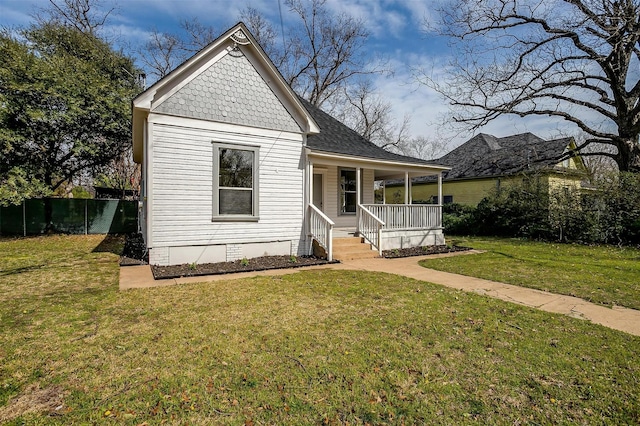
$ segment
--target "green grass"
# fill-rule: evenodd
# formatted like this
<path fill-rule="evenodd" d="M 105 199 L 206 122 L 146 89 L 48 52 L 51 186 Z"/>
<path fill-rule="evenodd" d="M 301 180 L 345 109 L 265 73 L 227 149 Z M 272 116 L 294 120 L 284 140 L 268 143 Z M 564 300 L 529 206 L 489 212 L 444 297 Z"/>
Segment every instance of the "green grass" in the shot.
<path fill-rule="evenodd" d="M 640 423 L 640 338 L 582 321 L 409 279 L 377 273 L 338 271 L 308 271 L 277 277 L 263 277 L 119 292 L 117 288 L 117 240 L 106 242 L 91 236 L 0 240 L 0 419 L 10 424 L 279 424 L 635 424 Z M 37 389 L 63 395 L 62 402 L 51 396 L 52 411 L 25 412 L 17 401 L 36 400 Z"/>
<path fill-rule="evenodd" d="M 611 246 L 590 246 L 570 244 L 554 244 L 516 239 L 468 237 L 464 238 L 450 237 L 449 242 L 487 251 L 478 255 L 426 260 L 419 264 L 434 269 L 568 295 L 579 297 L 592 302 L 609 306 L 618 305 L 640 310 L 640 250 L 630 247 L 622 248 Z"/>

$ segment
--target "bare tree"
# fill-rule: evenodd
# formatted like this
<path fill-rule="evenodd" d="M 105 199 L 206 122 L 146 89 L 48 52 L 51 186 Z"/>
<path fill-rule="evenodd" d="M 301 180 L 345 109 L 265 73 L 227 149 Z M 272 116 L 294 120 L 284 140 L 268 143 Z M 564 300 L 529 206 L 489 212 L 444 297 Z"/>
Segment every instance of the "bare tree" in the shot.
<path fill-rule="evenodd" d="M 289 56 L 289 52 L 288 48 L 289 44 L 285 43 L 277 48 L 277 41 L 278 34 L 269 21 L 256 9 L 250 6 L 248 6 L 240 12 L 240 20 L 244 23 L 277 68 L 280 69 L 284 60 Z"/>
<path fill-rule="evenodd" d="M 604 177 L 609 177 L 614 175 L 617 168 L 615 161 L 609 156 L 600 155 L 603 152 L 607 152 L 613 155 L 617 149 L 613 146 L 608 144 L 604 145 L 596 142 L 585 147 L 581 155 L 584 164 L 586 168 L 589 181 L 593 184 L 599 181 Z M 577 145 L 582 145 L 590 136 L 583 131 L 579 131 L 572 133 L 567 133 L 562 131 L 553 137 L 562 138 L 571 137 L 575 140 Z M 595 155 L 587 155 L 591 153 L 595 153 Z"/>
<path fill-rule="evenodd" d="M 147 71 L 159 79 L 165 76 L 179 64 L 184 58 L 183 54 L 180 46 L 182 42 L 177 36 L 167 33 L 160 32 L 154 28 L 151 32 L 150 38 L 140 50 L 139 56 Z"/>
<path fill-rule="evenodd" d="M 181 28 L 183 29 L 187 37 L 183 41 L 181 48 L 190 55 L 202 49 L 212 42 L 217 36 L 214 28 L 210 26 L 203 24 L 196 18 L 190 19 L 183 19 L 180 23 Z"/>
<path fill-rule="evenodd" d="M 41 9 L 44 15 L 36 15 L 36 19 L 40 22 L 52 20 L 75 27 L 78 30 L 86 34 L 96 35 L 96 33 L 106 22 L 111 13 L 116 9 L 116 5 L 105 9 L 103 0 L 49 0 L 49 6 Z"/>
<path fill-rule="evenodd" d="M 602 155 L 613 159 L 621 171 L 640 171 L 640 86 L 638 64 L 640 57 L 640 3 L 635 0 L 453 0 L 442 9 L 444 33 L 452 38 L 457 57 L 451 68 L 452 76 L 444 82 L 437 82 L 424 75 L 424 81 L 445 96 L 456 110 L 455 121 L 475 130 L 503 115 L 556 117 L 570 122 L 589 135 L 577 148 L 583 156 Z M 612 150 L 588 151 L 586 147 L 599 145 L 616 148 Z"/>
<path fill-rule="evenodd" d="M 362 80 L 356 84 L 348 87 L 325 102 L 323 107 L 330 110 L 333 116 L 354 130 L 362 136 L 381 147 L 390 151 L 402 153 L 404 148 L 409 144 L 410 138 L 409 130 L 410 116 L 406 115 L 400 124 L 392 114 L 392 105 L 377 94 L 370 80 Z"/>
<path fill-rule="evenodd" d="M 450 139 L 439 137 L 431 137 L 419 136 L 410 139 L 404 144 L 399 147 L 402 154 L 426 160 L 435 160 L 447 153 L 449 147 Z"/>
<path fill-rule="evenodd" d="M 353 84 L 359 78 L 382 72 L 382 67 L 372 66 L 373 62 L 367 61 L 364 55 L 366 42 L 369 35 L 361 21 L 352 17 L 345 13 L 335 14 L 331 13 L 326 6 L 326 0 L 285 0 L 285 4 L 296 17 L 298 21 L 289 24 L 289 31 L 284 35 L 285 41 L 281 44 L 275 35 L 277 33 L 255 9 L 247 8 L 241 14 L 241 18 L 247 19 L 248 28 L 256 37 L 258 41 L 271 58 L 290 86 L 300 95 L 316 106 L 321 106 L 329 99 L 341 93 L 349 84 Z"/>
<path fill-rule="evenodd" d="M 206 46 L 215 39 L 216 35 L 214 28 L 203 24 L 196 18 L 185 19 L 180 22 L 180 26 L 182 30 L 182 34 L 173 34 L 152 29 L 150 39 L 139 49 L 138 53 L 140 58 L 148 72 L 158 78 L 162 78 L 193 54 Z"/>
<path fill-rule="evenodd" d="M 345 105 L 341 115 L 342 120 L 365 138 L 370 140 L 377 139 L 387 139 L 384 134 L 387 134 L 392 121 L 391 112 L 391 104 L 385 101 L 378 95 L 374 91 L 371 82 L 367 80 L 361 82 L 353 87 L 349 87 L 344 90 L 344 99 L 339 99 L 340 104 Z"/>

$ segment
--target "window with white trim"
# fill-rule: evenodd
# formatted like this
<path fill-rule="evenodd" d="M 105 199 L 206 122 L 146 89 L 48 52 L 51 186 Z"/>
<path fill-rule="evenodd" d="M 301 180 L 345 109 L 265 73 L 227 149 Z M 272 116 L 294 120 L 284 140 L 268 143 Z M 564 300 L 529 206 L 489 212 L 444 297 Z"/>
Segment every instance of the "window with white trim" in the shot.
<path fill-rule="evenodd" d="M 357 195 L 356 170 L 352 169 L 339 169 L 340 197 L 340 214 L 356 214 Z"/>
<path fill-rule="evenodd" d="M 230 144 L 213 143 L 213 220 L 258 220 L 258 170 L 259 148 L 255 147 Z"/>

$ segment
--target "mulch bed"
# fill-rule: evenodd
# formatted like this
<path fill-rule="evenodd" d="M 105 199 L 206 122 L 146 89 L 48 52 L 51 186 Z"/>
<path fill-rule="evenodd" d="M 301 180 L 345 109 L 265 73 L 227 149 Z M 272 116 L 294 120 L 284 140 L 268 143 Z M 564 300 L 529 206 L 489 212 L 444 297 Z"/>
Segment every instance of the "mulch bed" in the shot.
<path fill-rule="evenodd" d="M 226 262 L 199 264 L 186 264 L 167 266 L 162 266 L 152 265 L 151 270 L 156 280 L 184 277 L 235 273 L 240 272 L 259 271 L 275 269 L 285 269 L 316 265 L 322 265 L 332 263 L 339 263 L 336 261 L 329 262 L 325 259 L 312 256 L 299 256 L 295 257 L 287 256 L 265 256 L 256 258 L 239 260 L 231 262 Z"/>
<path fill-rule="evenodd" d="M 384 250 L 382 254 L 384 258 L 398 258 L 414 256 L 419 256 L 466 251 L 472 250 L 472 248 L 460 246 L 437 245 L 433 246 L 416 247 L 403 249 Z"/>
<path fill-rule="evenodd" d="M 256 271 L 297 268 L 305 266 L 320 265 L 339 262 L 335 260 L 329 263 L 326 259 L 313 256 L 300 256 L 296 257 L 286 256 L 265 256 L 255 258 L 226 262 L 197 264 L 186 264 L 166 266 L 151 265 L 151 269 L 155 279 L 169 279 L 174 278 Z M 148 254 L 141 234 L 130 234 L 126 236 L 124 248 L 120 261 L 120 266 L 141 265 L 148 265 Z M 469 247 L 440 245 L 390 250 L 383 251 L 383 258 L 396 258 L 465 251 L 472 250 Z"/>

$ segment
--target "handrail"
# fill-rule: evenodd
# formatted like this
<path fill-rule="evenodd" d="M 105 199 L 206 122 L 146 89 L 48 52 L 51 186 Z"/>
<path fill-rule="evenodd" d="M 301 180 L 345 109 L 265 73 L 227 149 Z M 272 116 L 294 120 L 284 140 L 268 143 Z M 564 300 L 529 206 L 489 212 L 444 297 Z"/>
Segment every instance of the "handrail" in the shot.
<path fill-rule="evenodd" d="M 385 230 L 418 229 L 436 229 L 442 227 L 442 206 L 434 204 L 429 205 L 419 204 L 367 204 L 362 206 L 385 222 Z"/>
<path fill-rule="evenodd" d="M 327 260 L 332 262 L 332 250 L 333 228 L 335 223 L 319 209 L 311 203 L 309 205 L 309 220 L 310 224 L 309 228 L 311 236 L 327 251 Z"/>
<path fill-rule="evenodd" d="M 378 250 L 380 257 L 382 254 L 382 230 L 385 226 L 385 222 L 383 221 L 364 206 L 358 203 L 357 214 L 357 218 L 358 234 L 370 243 L 374 247 Z"/>

